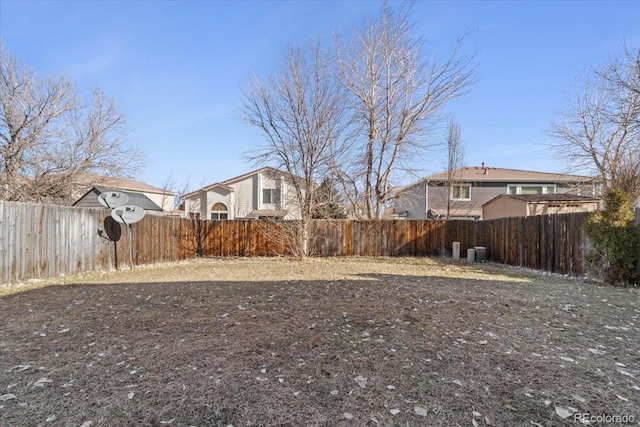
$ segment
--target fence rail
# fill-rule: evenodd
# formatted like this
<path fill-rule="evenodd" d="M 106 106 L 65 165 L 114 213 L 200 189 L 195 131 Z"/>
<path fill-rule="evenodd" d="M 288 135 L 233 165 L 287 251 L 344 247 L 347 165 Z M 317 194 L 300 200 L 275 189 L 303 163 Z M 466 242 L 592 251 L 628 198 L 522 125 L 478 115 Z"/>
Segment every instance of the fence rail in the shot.
<path fill-rule="evenodd" d="M 584 250 L 586 241 L 582 230 L 587 213 L 511 218 L 482 221 L 409 220 L 317 220 L 312 223 L 310 249 L 312 256 L 448 256 L 454 241 L 460 242 L 463 255 L 469 247 L 482 246 L 487 247 L 487 259 L 491 261 L 576 276 L 583 275 Z M 130 242 L 127 227 L 112 220 L 107 210 L 0 201 L 0 283 L 11 283 L 98 270 L 121 268 L 129 264 Z M 252 220 L 206 221 L 149 215 L 132 227 L 133 261 L 135 265 L 174 261 L 201 256 L 270 256 L 290 254 L 297 223 L 293 221 L 276 222 Z"/>

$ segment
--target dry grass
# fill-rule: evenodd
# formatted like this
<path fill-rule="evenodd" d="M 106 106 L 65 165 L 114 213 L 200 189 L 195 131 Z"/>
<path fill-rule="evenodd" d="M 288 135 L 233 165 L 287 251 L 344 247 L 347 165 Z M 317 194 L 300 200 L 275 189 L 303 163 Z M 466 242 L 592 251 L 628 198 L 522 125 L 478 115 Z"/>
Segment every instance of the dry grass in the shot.
<path fill-rule="evenodd" d="M 285 259 L 200 260 L 105 273 L 5 289 L 0 301 L 0 426 L 66 425 L 146 426 L 270 426 L 281 425 L 366 426 L 574 425 L 573 416 L 562 419 L 563 411 L 640 418 L 640 362 L 639 295 L 637 290 L 602 287 L 490 264 L 456 264 L 425 258 L 357 259 L 313 259 L 302 262 Z"/>

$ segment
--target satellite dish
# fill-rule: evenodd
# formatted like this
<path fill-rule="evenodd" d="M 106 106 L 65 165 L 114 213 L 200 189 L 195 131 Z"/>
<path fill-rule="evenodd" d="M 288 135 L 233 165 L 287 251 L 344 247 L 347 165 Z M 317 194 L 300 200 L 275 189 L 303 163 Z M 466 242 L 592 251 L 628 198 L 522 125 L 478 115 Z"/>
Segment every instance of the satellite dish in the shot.
<path fill-rule="evenodd" d="M 101 193 L 98 197 L 98 200 L 101 205 L 107 208 L 113 208 L 121 206 L 126 204 L 129 200 L 129 196 L 125 193 L 114 191 L 109 191 Z"/>
<path fill-rule="evenodd" d="M 145 214 L 145 210 L 139 206 L 129 205 L 123 205 L 118 207 L 117 207 L 112 210 L 111 217 L 117 221 L 126 225 L 130 225 L 139 221 L 143 218 Z"/>

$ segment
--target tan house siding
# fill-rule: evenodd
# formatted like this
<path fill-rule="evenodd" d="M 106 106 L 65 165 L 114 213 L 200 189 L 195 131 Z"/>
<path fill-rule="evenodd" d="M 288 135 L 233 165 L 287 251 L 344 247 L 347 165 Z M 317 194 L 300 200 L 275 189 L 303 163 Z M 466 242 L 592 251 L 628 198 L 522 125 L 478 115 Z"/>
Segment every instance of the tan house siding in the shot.
<path fill-rule="evenodd" d="M 533 216 L 537 215 L 560 214 L 582 212 L 588 212 L 599 210 L 602 202 L 598 199 L 582 196 L 563 194 L 554 194 L 556 195 L 520 196 L 501 195 L 483 205 L 483 219 L 487 220 L 508 217 Z"/>
<path fill-rule="evenodd" d="M 198 195 L 198 204 L 200 208 L 200 218 L 209 218 L 208 209 L 207 196 L 206 192 L 202 192 L 202 193 Z"/>
<path fill-rule="evenodd" d="M 199 212 L 202 219 L 211 219 L 211 209 L 217 203 L 222 203 L 227 207 L 228 219 L 245 218 L 255 218 L 266 216 L 284 217 L 288 219 L 295 219 L 300 217 L 300 209 L 296 208 L 295 193 L 288 190 L 292 187 L 286 181 L 286 174 L 273 168 L 266 167 L 223 182 L 212 184 L 194 192 L 185 195 L 185 209 L 187 213 Z M 263 189 L 275 189 L 280 190 L 280 203 L 266 203 L 263 199 Z"/>
<path fill-rule="evenodd" d="M 535 215 L 562 214 L 568 213 L 587 212 L 595 211 L 600 209 L 601 203 L 599 202 L 593 201 L 591 202 L 581 202 L 573 203 L 575 202 L 553 203 L 555 202 L 547 203 L 544 202 L 540 203 L 532 203 L 528 204 L 528 215 L 532 216 Z"/>
<path fill-rule="evenodd" d="M 171 212 L 174 208 L 175 194 L 171 193 L 160 194 L 156 193 L 147 192 L 143 192 L 147 197 L 159 206 L 162 207 L 163 211 L 167 212 Z"/>
<path fill-rule="evenodd" d="M 281 207 L 281 203 L 267 203 L 263 198 L 263 191 L 261 190 L 270 189 L 281 190 L 280 180 L 280 176 L 277 176 L 269 171 L 265 171 L 265 172 L 261 174 L 262 183 L 258 195 L 260 202 L 258 209 L 265 210 L 279 210 Z M 281 201 L 283 195 L 281 192 L 280 197 Z"/>
<path fill-rule="evenodd" d="M 286 212 L 285 219 L 295 219 L 301 217 L 301 210 L 298 205 L 297 200 L 297 195 L 294 187 L 292 183 L 287 181 L 284 176 L 281 176 L 278 185 L 281 190 L 281 209 Z"/>
<path fill-rule="evenodd" d="M 200 218 L 210 218 L 211 216 L 210 212 L 212 211 L 213 206 L 217 203 L 221 203 L 227 207 L 227 214 L 229 215 L 229 219 L 233 219 L 234 215 L 233 216 L 234 211 L 233 200 L 232 198 L 233 192 L 226 188 L 222 187 L 217 187 L 212 189 L 207 192 L 207 213 L 202 213 Z"/>
<path fill-rule="evenodd" d="M 235 203 L 233 207 L 234 218 L 244 218 L 248 215 L 255 209 L 258 209 L 258 199 L 257 201 L 258 194 L 254 194 L 253 188 L 259 188 L 258 179 L 258 175 L 254 176 L 251 176 L 237 182 L 228 185 L 233 188 L 235 195 Z"/>
<path fill-rule="evenodd" d="M 483 219 L 486 220 L 512 216 L 526 216 L 528 215 L 526 203 L 507 197 L 499 197 L 492 202 L 483 206 Z"/>

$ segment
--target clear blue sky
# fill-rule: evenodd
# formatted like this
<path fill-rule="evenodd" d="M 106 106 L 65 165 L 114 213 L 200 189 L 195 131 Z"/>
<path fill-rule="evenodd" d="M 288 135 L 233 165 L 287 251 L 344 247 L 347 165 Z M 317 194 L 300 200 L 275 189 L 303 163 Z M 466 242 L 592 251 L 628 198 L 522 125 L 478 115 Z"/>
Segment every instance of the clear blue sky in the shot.
<path fill-rule="evenodd" d="M 261 134 L 244 123 L 240 115 L 242 93 L 252 72 L 264 75 L 280 63 L 282 50 L 288 43 L 303 44 L 319 36 L 330 43 L 333 33 L 347 35 L 369 15 L 378 13 L 380 1 L 32 1 L 0 0 L 0 33 L 4 46 L 41 74 L 67 75 L 88 92 L 96 86 L 115 99 L 131 126 L 131 142 L 147 152 L 147 169 L 137 178 L 160 187 L 170 173 L 182 184 L 189 178 L 191 189 L 238 175 L 254 167 L 243 160 L 243 155 L 261 142 Z M 415 7 L 416 32 L 428 39 L 425 54 L 444 55 L 461 35 L 469 33 L 465 46 L 466 52 L 477 52 L 478 82 L 467 95 L 447 108 L 461 126 L 467 164 L 557 172 L 564 170 L 540 145 L 556 112 L 567 104 L 566 95 L 586 66 L 599 64 L 620 53 L 623 40 L 636 48 L 640 43 L 640 1 L 503 2 L 418 1 Z M 442 155 L 433 152 L 433 161 L 418 165 L 425 174 L 440 171 L 445 163 Z M 435 132 L 431 138 L 442 141 L 443 135 Z"/>

